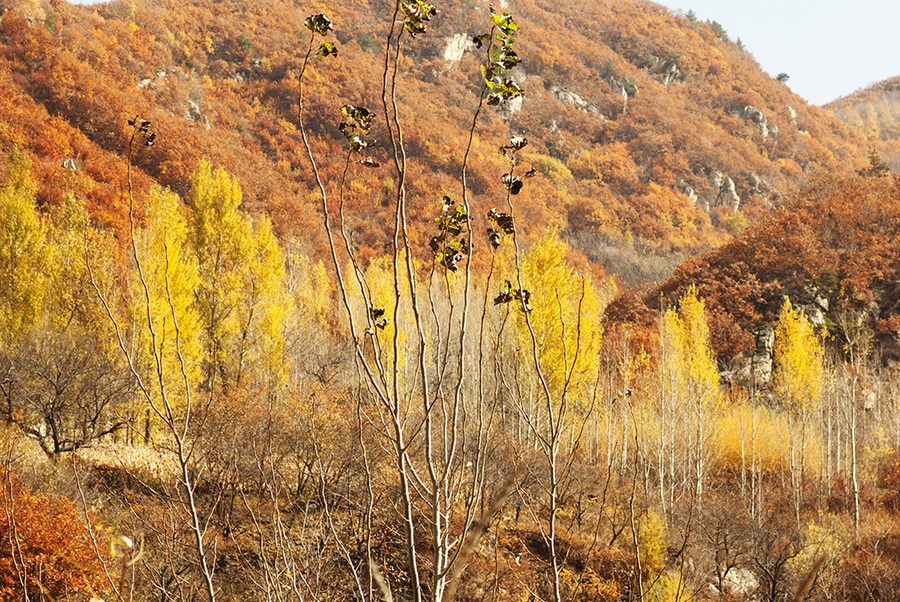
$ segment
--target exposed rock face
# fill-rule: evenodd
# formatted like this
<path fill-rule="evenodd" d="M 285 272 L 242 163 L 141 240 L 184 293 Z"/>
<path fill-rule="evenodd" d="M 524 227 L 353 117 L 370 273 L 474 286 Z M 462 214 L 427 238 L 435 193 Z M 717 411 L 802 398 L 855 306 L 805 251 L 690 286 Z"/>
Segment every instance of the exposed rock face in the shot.
<path fill-rule="evenodd" d="M 710 209 L 709 201 L 699 196 L 693 188 L 682 181 L 680 184 L 681 191 L 692 201 L 695 206 L 698 206 L 706 212 L 709 213 Z"/>
<path fill-rule="evenodd" d="M 708 171 L 700 170 L 701 176 L 705 173 L 709 187 L 707 191 L 699 193 L 686 182 L 680 180 L 678 187 L 694 204 L 708 213 L 715 207 L 723 206 L 735 211 L 739 209 L 741 202 L 741 198 L 738 194 L 733 179 L 717 170 L 713 169 Z M 760 181 L 758 176 L 755 185 L 757 189 Z"/>
<path fill-rule="evenodd" d="M 733 180 L 729 177 L 716 170 L 711 170 L 707 178 L 713 198 L 711 199 L 710 206 L 724 206 L 730 208 L 733 212 L 739 209 L 741 200 L 738 194 Z"/>
<path fill-rule="evenodd" d="M 762 186 L 762 179 L 759 175 L 755 173 L 751 173 L 749 177 L 749 181 L 752 193 L 763 195 Z"/>
<path fill-rule="evenodd" d="M 609 76 L 607 81 L 616 94 L 623 96 L 626 100 L 630 96 L 636 96 L 638 89 L 636 83 L 627 79 L 628 78 L 620 80 L 614 76 Z"/>
<path fill-rule="evenodd" d="M 163 82 L 157 81 L 165 79 L 168 75 L 168 70 L 163 70 L 155 73 L 156 81 L 151 78 L 147 78 L 140 80 L 137 84 L 137 88 L 140 89 L 146 88 L 157 89 Z M 184 79 L 183 77 L 180 79 Z"/>
<path fill-rule="evenodd" d="M 203 114 L 202 113 L 198 104 L 195 101 L 187 100 L 187 108 L 185 112 L 184 118 L 194 123 L 202 123 L 206 130 L 211 130 L 211 125 L 208 116 Z"/>
<path fill-rule="evenodd" d="M 638 90 L 637 82 L 629 78 L 620 79 L 611 75 L 605 79 L 615 93 L 621 96 L 623 104 L 622 111 L 623 114 L 627 114 L 628 102 L 629 97 L 637 96 Z"/>
<path fill-rule="evenodd" d="M 742 118 L 752 121 L 757 124 L 760 134 L 764 139 L 777 135 L 777 126 L 769 127 L 767 117 L 763 111 L 755 107 L 749 105 L 744 107 L 743 111 L 741 113 Z"/>
<path fill-rule="evenodd" d="M 774 362 L 774 329 L 770 327 L 763 327 L 754 332 L 756 339 L 756 348 L 752 354 L 742 353 L 733 360 L 731 370 L 720 372 L 720 379 L 724 382 L 736 383 L 746 388 L 753 388 L 757 390 L 765 387 L 771 382 Z"/>
<path fill-rule="evenodd" d="M 521 95 L 504 102 L 496 108 L 500 116 L 505 119 L 509 119 L 516 113 L 522 110 L 524 100 L 525 96 Z M 508 77 L 517 85 L 523 89 L 527 89 L 527 76 L 524 70 L 519 67 L 515 67 L 508 71 Z"/>
<path fill-rule="evenodd" d="M 801 304 L 797 306 L 806 316 L 812 325 L 819 327 L 824 327 L 826 323 L 826 313 L 829 308 L 829 302 L 828 298 L 821 294 L 818 289 L 812 286 L 805 286 L 806 292 L 813 300 L 811 303 Z"/>
<path fill-rule="evenodd" d="M 682 74 L 674 62 L 668 64 L 665 69 L 663 73 L 663 80 L 662 82 L 664 86 L 669 86 L 669 84 L 681 78 Z"/>
<path fill-rule="evenodd" d="M 443 59 L 452 65 L 459 62 L 462 58 L 466 51 L 471 50 L 475 46 L 471 36 L 466 33 L 458 33 L 447 39 L 447 45 L 444 50 Z"/>
<path fill-rule="evenodd" d="M 799 309 L 802 310 L 811 324 L 816 327 L 824 327 L 826 323 L 825 318 L 825 313 L 816 304 L 811 304 L 809 305 L 798 305 Z"/>
<path fill-rule="evenodd" d="M 555 85 L 551 85 L 549 89 L 552 94 L 562 103 L 574 106 L 585 113 L 594 114 L 598 114 L 598 110 L 596 106 L 575 93 Z"/>
<path fill-rule="evenodd" d="M 653 54 L 649 54 L 642 57 L 641 62 L 642 68 L 649 73 L 656 74 L 664 86 L 669 86 L 672 82 L 683 79 L 683 74 L 678 67 L 677 63 L 678 58 L 665 60 Z"/>
<path fill-rule="evenodd" d="M 199 122 L 202 118 L 202 114 L 199 105 L 195 102 L 191 100 L 186 101 L 187 107 L 185 113 L 185 118 L 192 122 Z"/>
<path fill-rule="evenodd" d="M 722 579 L 722 587 L 723 591 L 719 592 L 717 587 L 711 583 L 709 586 L 710 591 L 716 596 L 724 595 L 730 597 L 743 598 L 751 595 L 759 589 L 759 582 L 755 576 L 750 570 L 742 568 L 731 567 Z"/>
<path fill-rule="evenodd" d="M 504 117 L 508 118 L 522 109 L 524 99 L 523 96 L 518 96 L 511 99 L 504 103 L 500 108 L 500 112 Z"/>
<path fill-rule="evenodd" d="M 756 338 L 756 354 L 772 356 L 774 352 L 775 333 L 773 328 L 769 327 L 765 327 L 755 331 L 754 334 Z"/>

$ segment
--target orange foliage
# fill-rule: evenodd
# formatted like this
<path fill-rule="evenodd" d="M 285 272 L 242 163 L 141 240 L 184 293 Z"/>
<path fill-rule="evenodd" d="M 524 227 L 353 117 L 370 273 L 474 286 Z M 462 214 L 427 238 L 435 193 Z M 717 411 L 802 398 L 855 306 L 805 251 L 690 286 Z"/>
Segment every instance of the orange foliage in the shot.
<path fill-rule="evenodd" d="M 709 194 L 707 175 L 711 169 L 731 177 L 742 200 L 742 213 L 752 219 L 766 215 L 768 202 L 791 193 L 809 170 L 856 169 L 864 163 L 866 141 L 854 130 L 791 94 L 788 88 L 765 75 L 747 52 L 719 39 L 705 23 L 695 23 L 660 6 L 638 1 L 581 2 L 560 19 L 556 7 L 525 0 L 515 7 L 526 94 L 521 112 L 482 111 L 468 176 L 477 215 L 496 205 L 505 192 L 499 178 L 505 167 L 496 150 L 512 133 L 530 138 L 529 152 L 568 165 L 575 177 L 532 181 L 522 196 L 518 230 L 533 241 L 551 223 L 566 232 L 635 237 L 659 249 L 696 251 L 720 244 L 728 229 L 680 194 L 688 188 Z M 25 8 L 8 11 L 0 25 L 0 81 L 4 87 L 2 145 L 7 151 L 15 139 L 48 168 L 38 171 L 41 198 L 56 204 L 66 191 L 86 196 L 96 216 L 113 227 L 122 227 L 124 121 L 136 114 L 153 121 L 158 146 L 134 158 L 140 171 L 182 195 L 201 155 L 240 179 L 247 209 L 270 213 L 278 234 L 302 233 L 320 253 L 325 251 L 314 202 L 306 193 L 315 187 L 296 129 L 298 50 L 308 35 L 296 7 L 288 2 L 218 2 L 194 0 L 188 3 L 130 2 L 85 6 L 51 3 L 46 23 L 27 17 Z M 413 241 L 426 253 L 428 217 L 442 194 L 458 195 L 462 148 L 478 96 L 480 54 L 469 50 L 457 63 L 443 60 L 447 38 L 489 21 L 481 4 L 453 3 L 443 6 L 428 35 L 406 40 L 398 99 L 410 158 L 410 215 L 425 221 L 414 222 Z M 381 113 L 381 46 L 392 4 L 355 0 L 328 5 L 341 54 L 311 66 L 304 110 L 324 179 L 332 184 L 340 180 L 343 152 L 337 127 L 340 106 L 346 102 Z M 351 174 L 360 185 L 347 199 L 362 230 L 355 236 L 365 255 L 380 255 L 391 237 L 390 195 L 381 186 L 397 177 L 389 163 L 382 113 L 372 133 L 381 143 L 373 152 L 384 168 Z M 761 137 L 756 124 L 740 114 L 748 104 L 761 109 L 778 136 Z M 60 179 L 61 161 L 72 156 L 79 165 L 79 177 Z M 620 87 L 626 80 L 635 86 L 624 103 Z M 584 103 L 570 105 L 565 93 L 576 94 Z M 140 175 L 139 190 L 149 183 Z"/>
<path fill-rule="evenodd" d="M 2 503 L 4 512 L 0 523 L 0 600 L 22 599 L 26 590 L 31 600 L 86 599 L 106 586 L 105 574 L 85 532 L 85 527 L 73 503 L 66 498 L 53 498 L 29 491 L 11 472 L 0 471 L 2 482 Z"/>
<path fill-rule="evenodd" d="M 897 333 L 893 326 L 900 323 L 900 291 L 895 284 L 900 275 L 900 179 L 853 176 L 819 177 L 769 224 L 749 231 L 721 248 L 679 265 L 674 275 L 641 301 L 625 297 L 611 304 L 612 320 L 635 320 L 643 314 L 648 328 L 662 297 L 669 303 L 680 297 L 689 286 L 696 284 L 709 309 L 711 335 L 714 348 L 720 357 L 729 358 L 752 347 L 754 328 L 775 322 L 785 294 L 800 305 L 815 303 L 817 297 L 826 299 L 830 308 L 864 309 L 878 316 L 878 336 L 888 346 Z"/>

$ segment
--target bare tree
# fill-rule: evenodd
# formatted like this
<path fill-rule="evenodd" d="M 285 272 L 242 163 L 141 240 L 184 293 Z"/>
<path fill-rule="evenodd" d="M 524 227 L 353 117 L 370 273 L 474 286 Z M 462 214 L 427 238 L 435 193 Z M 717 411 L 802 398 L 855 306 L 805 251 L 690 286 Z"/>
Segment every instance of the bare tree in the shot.
<path fill-rule="evenodd" d="M 97 338 L 74 320 L 62 332 L 35 328 L 26 336 L 5 346 L 3 352 L 4 375 L 0 387 L 4 401 L 0 411 L 7 422 L 16 424 L 25 435 L 37 441 L 45 453 L 54 461 L 63 453 L 75 451 L 127 426 L 124 410 L 133 393 L 133 381 L 121 364 L 108 356 Z"/>
<path fill-rule="evenodd" d="M 385 45 L 381 99 L 390 163 L 395 175 L 394 230 L 391 265 L 383 276 L 389 281 L 387 298 L 376 299 L 372 292 L 374 275 L 367 273 L 356 259 L 344 216 L 345 182 L 354 156 L 368 146 L 366 139 L 375 117 L 367 108 L 344 105 L 340 127 L 349 144 L 338 194 L 337 225 L 333 224 L 327 189 L 320 176 L 303 118 L 303 77 L 310 60 L 334 55 L 334 44 L 324 41 L 315 46 L 316 35 L 326 36 L 332 25 L 324 15 L 313 15 L 305 22 L 312 34 L 301 71 L 298 95 L 300 131 L 321 197 L 322 215 L 340 295 L 349 321 L 350 337 L 362 386 L 360 413 L 382 437 L 390 452 L 396 486 L 396 504 L 402 528 L 411 600 L 444 600 L 455 582 L 486 520 L 479 520 L 479 500 L 483 500 L 486 484 L 486 443 L 493 426 L 492 404 L 474 378 L 483 348 L 473 338 L 474 284 L 470 260 L 473 244 L 469 223 L 472 214 L 466 177 L 468 158 L 479 116 L 486 104 L 499 104 L 522 93 L 505 74 L 518 60 L 512 46 L 516 26 L 508 14 L 493 14 L 491 32 L 477 38 L 486 55 L 484 77 L 475 105 L 467 143 L 462 150 L 461 199 L 458 204 L 445 196 L 431 247 L 431 273 L 427 284 L 421 281 L 414 262 L 421 251 L 411 246 L 408 212 L 407 179 L 410 171 L 396 94 L 403 84 L 399 69 L 405 39 L 425 32 L 435 8 L 422 2 L 396 4 Z M 426 560 L 418 557 L 422 539 L 430 548 Z M 366 156 L 358 161 L 368 167 L 377 163 Z M 496 502 L 482 511 L 482 517 L 496 510 Z M 350 261 L 350 275 L 345 275 L 343 261 Z M 484 320 L 487 294 L 480 315 Z M 359 587 L 362 598 L 370 588 Z"/>
<path fill-rule="evenodd" d="M 155 371 L 150 375 L 140 374 L 125 330 L 99 285 L 93 269 L 88 265 L 91 283 L 114 329 L 119 347 L 141 396 L 164 426 L 171 445 L 169 449 L 178 468 L 177 485 L 171 490 L 165 489 L 159 493 L 165 500 L 174 501 L 177 514 L 169 515 L 171 528 L 168 532 L 177 533 L 181 526 L 181 515 L 185 520 L 192 540 L 194 557 L 189 566 L 199 572 L 207 599 L 212 602 L 216 599 L 214 548 L 210 551 L 210 539 L 207 534 L 208 520 L 198 503 L 196 477 L 193 455 L 195 440 L 193 434 L 194 402 L 192 397 L 197 386 L 189 378 L 181 351 L 181 334 L 178 323 L 178 314 L 173 303 L 169 287 L 168 250 L 162 258 L 165 277 L 165 294 L 168 305 L 167 318 L 174 324 L 176 365 L 180 368 L 181 383 L 173 392 L 165 366 L 161 344 L 157 336 L 158 325 L 152 307 L 144 262 L 150 260 L 139 256 L 135 236 L 134 197 L 132 181 L 132 157 L 136 141 L 143 139 L 147 146 L 151 146 L 157 136 L 149 130 L 150 122 L 136 117 L 128 122 L 133 131 L 129 140 L 128 155 L 129 239 L 132 256 L 138 275 L 142 296 L 141 312 L 151 339 L 150 348 Z M 166 564 L 167 572 L 162 584 L 165 588 L 169 581 L 177 581 L 182 577 L 177 563 Z M 155 525 L 163 539 L 168 536 L 164 524 Z"/>

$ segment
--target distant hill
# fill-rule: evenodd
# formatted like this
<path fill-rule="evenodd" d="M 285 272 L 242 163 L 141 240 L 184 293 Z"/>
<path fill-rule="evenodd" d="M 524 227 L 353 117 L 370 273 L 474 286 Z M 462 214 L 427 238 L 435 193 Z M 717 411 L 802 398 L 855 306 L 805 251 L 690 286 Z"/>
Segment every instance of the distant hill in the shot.
<path fill-rule="evenodd" d="M 831 111 L 838 118 L 860 129 L 872 140 L 879 140 L 885 143 L 881 152 L 883 159 L 896 171 L 900 170 L 900 75 L 877 83 L 825 105 L 825 109 Z"/>
<path fill-rule="evenodd" d="M 489 110 L 478 129 L 468 178 L 479 213 L 498 203 L 503 162 L 496 150 L 512 133 L 529 137 L 525 161 L 539 172 L 521 196 L 520 230 L 531 240 L 555 224 L 573 247 L 629 284 L 664 279 L 680 259 L 723 244 L 751 224 L 763 222 L 815 173 L 854 171 L 865 165 L 871 142 L 860 130 L 809 104 L 761 71 L 751 54 L 704 24 L 644 0 L 575 0 L 563 7 L 547 0 L 518 0 L 506 6 L 521 27 L 516 47 L 524 61 L 515 76 L 527 95 L 512 110 Z M 41 203 L 56 204 L 68 192 L 86 197 L 95 216 L 113 228 L 122 228 L 126 120 L 137 114 L 152 121 L 160 136 L 155 148 L 136 157 L 139 190 L 153 179 L 184 195 L 198 160 L 205 156 L 241 179 L 247 210 L 268 212 L 281 235 L 302 234 L 313 251 L 322 246 L 308 165 L 300 149 L 296 118 L 297 74 L 308 37 L 302 18 L 323 9 L 333 20 L 340 55 L 315 64 L 309 86 L 308 116 L 326 176 L 335 182 L 343 165 L 338 110 L 343 103 L 361 104 L 380 114 L 381 45 L 392 5 L 384 0 L 349 0 L 312 6 L 277 0 L 121 0 L 94 6 L 73 6 L 61 0 L 2 0 L 0 23 L 0 147 L 6 153 L 15 146 L 32 154 Z M 409 183 L 413 216 L 427 223 L 442 194 L 458 195 L 459 150 L 481 80 L 472 36 L 488 30 L 488 2 L 469 0 L 444 4 L 427 33 L 407 42 L 400 105 L 414 174 Z M 381 255 L 386 240 L 392 173 L 384 169 L 354 174 L 348 201 L 363 218 L 353 228 L 362 258 Z"/>
<path fill-rule="evenodd" d="M 735 359 L 745 358 L 756 348 L 758 334 L 772 328 L 786 296 L 819 327 L 827 331 L 829 343 L 837 350 L 842 348 L 849 329 L 870 334 L 877 359 L 887 364 L 900 362 L 900 178 L 891 175 L 869 176 L 855 175 L 820 175 L 767 223 L 757 226 L 723 246 L 680 264 L 674 275 L 642 297 L 627 292 L 614 301 L 608 311 L 611 324 L 630 322 L 652 337 L 659 308 L 673 305 L 694 285 L 707 303 L 713 346 L 723 366 Z"/>

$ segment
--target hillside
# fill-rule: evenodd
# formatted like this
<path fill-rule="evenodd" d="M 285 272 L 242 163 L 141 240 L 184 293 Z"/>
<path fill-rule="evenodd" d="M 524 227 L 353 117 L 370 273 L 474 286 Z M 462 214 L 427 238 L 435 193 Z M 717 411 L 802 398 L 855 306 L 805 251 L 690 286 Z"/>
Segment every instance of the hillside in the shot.
<path fill-rule="evenodd" d="M 836 117 L 861 130 L 872 140 L 881 140 L 884 144 L 882 157 L 895 171 L 900 169 L 900 77 L 894 77 L 877 83 L 825 105 L 824 109 L 833 113 Z"/>
<path fill-rule="evenodd" d="M 900 370 L 895 363 L 900 316 L 900 188 L 860 130 L 805 104 L 711 26 L 642 1 L 500 2 L 469 0 L 435 8 L 423 0 L 358 0 L 297 5 L 285 1 L 131 0 L 80 8 L 58 0 L 0 0 L 0 401 L 0 600 L 397 600 L 403 602 L 899 599 L 900 588 Z"/>
<path fill-rule="evenodd" d="M 525 135 L 532 141 L 525 159 L 542 175 L 529 187 L 529 211 L 521 226 L 533 241 L 548 224 L 558 226 L 571 245 L 630 284 L 668 276 L 678 259 L 721 244 L 750 224 L 759 222 L 817 171 L 836 172 L 863 167 L 868 150 L 865 136 L 791 93 L 787 87 L 763 74 L 749 52 L 717 36 L 711 27 L 648 2 L 621 0 L 572 6 L 562 20 L 554 3 L 524 0 L 511 7 L 522 29 L 517 49 L 523 60 L 514 77 L 526 91 L 522 104 L 491 112 L 477 133 L 469 181 L 479 205 L 491 206 L 498 189 L 492 174 L 503 165 L 495 150 L 510 134 Z M 314 210 L 308 199 L 313 186 L 296 130 L 296 79 L 305 32 L 300 9 L 287 2 L 122 1 L 90 6 L 7 0 L 0 28 L 4 98 L 1 147 L 26 149 L 34 158 L 41 203 L 58 204 L 67 191 L 86 197 L 96 217 L 121 229 L 126 120 L 136 114 L 152 121 L 160 136 L 155 150 L 136 159 L 144 174 L 183 195 L 201 156 L 225 168 L 242 182 L 245 209 L 269 214 L 281 236 L 314 231 Z M 414 216 L 456 186 L 460 158 L 452 155 L 467 126 L 477 84 L 476 57 L 470 40 L 486 16 L 487 3 L 475 2 L 442 6 L 427 35 L 409 43 L 410 63 L 404 66 L 403 114 L 415 175 L 411 200 Z M 388 3 L 353 1 L 331 7 L 340 56 L 319 65 L 308 111 L 318 148 L 335 158 L 341 155 L 336 123 L 342 103 L 363 104 L 379 113 L 380 49 Z M 380 172 L 356 174 L 351 205 L 364 211 L 355 235 L 364 259 L 381 255 L 387 239 L 383 184 L 393 176 Z M 323 166 L 331 180 L 337 175 L 341 160 Z M 310 240 L 311 251 L 323 251 L 317 233 Z"/>
<path fill-rule="evenodd" d="M 609 310 L 613 321 L 629 320 L 654 330 L 658 308 L 673 304 L 694 285 L 709 305 L 712 344 L 722 365 L 756 351 L 758 334 L 772 328 L 786 296 L 824 330 L 839 349 L 850 325 L 869 330 L 881 361 L 894 365 L 900 357 L 900 180 L 893 176 L 873 177 L 849 175 L 817 177 L 764 225 L 753 228 L 722 247 L 685 262 L 676 269 L 675 274 L 639 300 L 630 293 L 619 298 Z"/>

